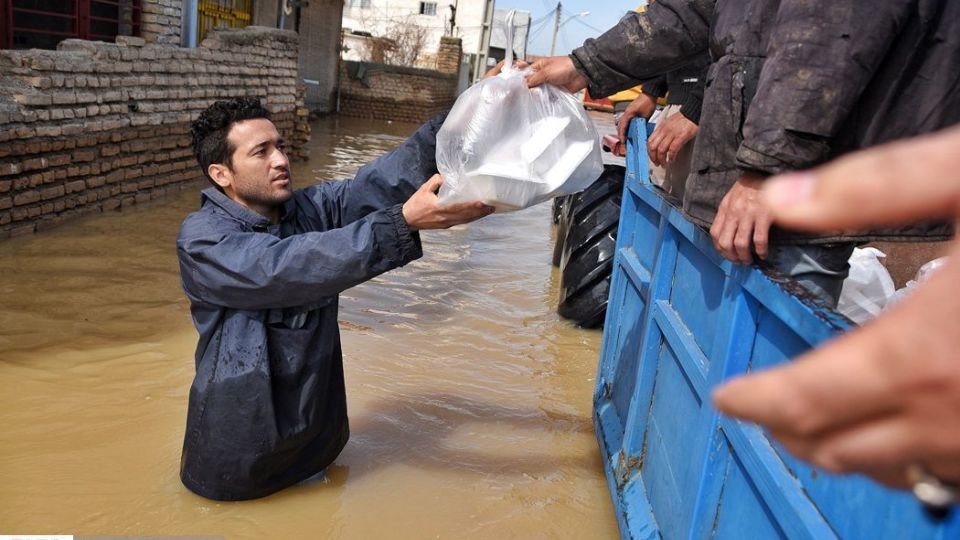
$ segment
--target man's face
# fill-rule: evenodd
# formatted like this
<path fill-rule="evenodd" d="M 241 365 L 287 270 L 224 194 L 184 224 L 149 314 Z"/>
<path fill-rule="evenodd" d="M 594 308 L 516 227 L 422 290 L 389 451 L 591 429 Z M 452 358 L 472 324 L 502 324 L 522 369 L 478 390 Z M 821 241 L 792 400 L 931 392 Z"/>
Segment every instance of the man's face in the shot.
<path fill-rule="evenodd" d="M 232 125 L 227 137 L 228 144 L 235 149 L 232 155 L 232 168 L 221 165 L 225 170 L 221 171 L 225 183 L 218 182 L 230 198 L 263 215 L 272 218 L 277 217 L 280 206 L 292 197 L 292 189 L 289 171 L 289 161 L 284 152 L 284 143 L 273 123 L 266 119 L 251 119 L 238 122 Z"/>

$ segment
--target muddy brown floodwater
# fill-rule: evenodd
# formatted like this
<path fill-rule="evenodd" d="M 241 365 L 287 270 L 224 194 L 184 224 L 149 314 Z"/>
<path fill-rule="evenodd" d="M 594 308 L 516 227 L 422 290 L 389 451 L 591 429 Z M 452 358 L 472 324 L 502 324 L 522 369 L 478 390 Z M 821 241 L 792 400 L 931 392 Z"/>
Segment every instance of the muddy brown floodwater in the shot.
<path fill-rule="evenodd" d="M 548 204 L 445 231 L 423 233 L 424 258 L 342 294 L 340 313 L 352 438 L 323 481 L 297 486 L 261 500 L 220 504 L 191 494 L 178 481 L 178 468 L 196 338 L 178 276 L 174 244 L 180 220 L 198 204 L 198 187 L 171 199 L 76 221 L 44 234 L 0 242 L 0 526 L 0 534 L 153 535 L 221 535 L 228 538 L 496 538 L 615 538 L 618 530 L 591 422 L 591 398 L 601 333 L 575 328 L 555 315 L 558 275 L 550 265 L 552 240 Z M 361 164 L 399 144 L 417 126 L 327 118 L 313 124 L 312 160 L 294 165 L 294 180 L 303 186 L 317 179 L 348 177 Z"/>

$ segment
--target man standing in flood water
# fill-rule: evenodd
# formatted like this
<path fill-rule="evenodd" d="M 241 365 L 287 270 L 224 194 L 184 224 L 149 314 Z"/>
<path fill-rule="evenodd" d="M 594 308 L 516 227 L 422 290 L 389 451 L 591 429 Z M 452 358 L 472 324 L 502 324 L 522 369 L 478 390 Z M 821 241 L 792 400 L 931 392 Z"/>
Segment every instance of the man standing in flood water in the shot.
<path fill-rule="evenodd" d="M 342 451 L 349 434 L 337 311 L 338 293 L 422 256 L 418 230 L 446 228 L 488 215 L 494 209 L 478 202 L 438 206 L 436 193 L 442 183 L 435 164 L 435 140 L 444 116 L 431 120 L 394 151 L 362 167 L 353 180 L 323 183 L 293 192 L 283 140 L 259 101 L 250 97 L 214 102 L 192 125 L 193 148 L 202 169 L 214 186 L 203 191 L 200 210 L 185 218 L 177 243 L 182 284 L 191 303 L 192 318 L 199 333 L 195 378 L 191 388 L 181 466 L 181 481 L 194 493 L 215 500 L 242 500 L 266 496 L 321 472 Z"/>

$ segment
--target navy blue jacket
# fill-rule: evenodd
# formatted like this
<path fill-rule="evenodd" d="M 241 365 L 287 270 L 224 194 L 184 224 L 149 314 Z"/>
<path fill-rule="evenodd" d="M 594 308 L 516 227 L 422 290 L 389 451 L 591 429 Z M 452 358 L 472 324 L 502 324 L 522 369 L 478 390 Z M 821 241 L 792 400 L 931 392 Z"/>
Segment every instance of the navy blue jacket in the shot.
<path fill-rule="evenodd" d="M 274 224 L 211 187 L 203 192 L 201 208 L 183 221 L 177 244 L 182 284 L 191 304 L 192 319 L 199 333 L 195 378 L 191 388 L 181 466 L 181 480 L 191 491 L 213 500 L 238 500 L 262 497 L 318 473 L 335 459 L 349 438 L 340 337 L 337 320 L 338 293 L 422 256 L 419 235 L 410 231 L 402 215 L 401 205 L 435 172 L 435 136 L 444 119 L 442 115 L 428 123 L 394 151 L 362 167 L 353 180 L 324 183 L 297 191 L 285 205 L 280 224 Z"/>

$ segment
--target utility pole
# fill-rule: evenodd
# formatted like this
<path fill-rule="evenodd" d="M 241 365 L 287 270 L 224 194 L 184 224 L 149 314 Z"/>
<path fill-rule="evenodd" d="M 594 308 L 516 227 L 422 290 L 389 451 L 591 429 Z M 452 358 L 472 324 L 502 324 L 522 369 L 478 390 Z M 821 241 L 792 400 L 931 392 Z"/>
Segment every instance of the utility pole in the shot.
<path fill-rule="evenodd" d="M 456 37 L 455 29 L 456 27 L 456 16 L 458 0 L 455 0 L 453 4 L 448 4 L 451 12 L 449 21 L 450 23 L 450 31 L 449 35 L 452 37 Z"/>
<path fill-rule="evenodd" d="M 554 56 L 557 37 L 559 30 L 561 17 L 562 7 L 561 2 L 558 2 L 555 12 L 555 23 L 553 32 L 552 41 L 550 52 L 550 56 Z"/>

